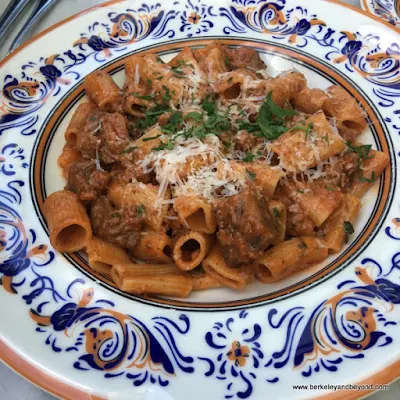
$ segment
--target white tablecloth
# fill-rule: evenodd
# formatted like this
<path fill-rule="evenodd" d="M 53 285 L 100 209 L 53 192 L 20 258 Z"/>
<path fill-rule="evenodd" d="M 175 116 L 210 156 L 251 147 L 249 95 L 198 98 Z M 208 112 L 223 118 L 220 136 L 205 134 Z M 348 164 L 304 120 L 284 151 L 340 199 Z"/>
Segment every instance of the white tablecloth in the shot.
<path fill-rule="evenodd" d="M 0 400 L 50 400 L 55 398 L 44 392 L 19 376 L 2 364 L 0 362 Z M 32 33 L 36 34 L 50 26 L 80 11 L 104 2 L 100 0 L 60 0 L 40 22 L 37 27 Z M 400 380 L 392 385 L 390 391 L 380 392 L 375 394 L 370 397 L 371 400 L 396 400 L 400 399 Z M 14 29 L 8 32 L 8 38 L 0 48 L 0 60 L 4 57 L 15 35 L 19 30 L 24 21 L 16 21 Z M 7 0 L 0 0 L 0 13 L 2 13 L 7 5 Z M 348 3 L 356 6 L 360 5 L 360 0 L 343 0 Z M 313 2 L 318 0 L 309 0 Z"/>

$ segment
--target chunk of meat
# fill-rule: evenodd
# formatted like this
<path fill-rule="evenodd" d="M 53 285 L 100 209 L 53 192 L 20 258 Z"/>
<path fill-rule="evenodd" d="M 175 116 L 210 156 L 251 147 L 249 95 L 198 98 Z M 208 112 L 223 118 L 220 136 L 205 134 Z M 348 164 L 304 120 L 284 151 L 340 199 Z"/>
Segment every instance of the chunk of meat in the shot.
<path fill-rule="evenodd" d="M 217 203 L 215 207 L 215 213 L 219 230 L 217 237 L 221 245 L 221 250 L 227 262 L 233 266 L 243 263 L 248 263 L 260 257 L 265 250 L 273 243 L 278 234 L 278 230 L 275 224 L 275 219 L 270 214 L 267 201 L 262 197 L 259 201 L 257 197 L 248 191 L 246 191 L 234 196 L 222 200 Z"/>
<path fill-rule="evenodd" d="M 114 165 L 110 173 L 111 177 L 111 184 L 118 183 L 123 185 L 136 181 L 144 183 L 151 183 L 154 178 L 155 174 L 152 170 L 150 173 L 144 173 L 143 168 L 132 161 L 125 160 L 120 163 L 115 165 Z"/>
<path fill-rule="evenodd" d="M 94 111 L 86 121 L 81 130 L 77 133 L 76 142 L 76 146 L 79 151 L 87 158 L 96 158 L 96 150 L 98 150 L 100 143 L 101 145 L 100 135 L 102 127 L 102 115 L 105 113 L 101 111 Z"/>
<path fill-rule="evenodd" d="M 338 186 L 343 189 L 347 188 L 353 180 L 358 170 L 358 158 L 356 153 L 348 152 L 343 155 L 337 157 L 331 158 L 332 162 L 331 162 L 323 166 L 324 176 L 318 180 L 328 185 Z"/>
<path fill-rule="evenodd" d="M 250 151 L 255 147 L 261 145 L 265 142 L 263 138 L 256 137 L 256 136 L 244 130 L 239 130 L 235 136 L 233 136 L 233 140 L 232 140 L 235 145 L 235 149 L 236 148 L 244 152 L 246 152 Z"/>
<path fill-rule="evenodd" d="M 126 249 L 133 250 L 136 246 L 139 240 L 141 231 L 143 226 L 144 219 L 141 215 L 137 215 L 136 210 L 129 209 L 121 210 L 117 210 L 109 199 L 105 196 L 99 196 L 92 204 L 90 216 L 93 232 L 98 236 L 108 241 L 116 244 Z"/>
<path fill-rule="evenodd" d="M 240 47 L 234 48 L 224 47 L 226 57 L 228 66 L 234 69 L 243 68 L 247 68 L 255 71 L 267 68 L 266 66 L 260 57 L 259 53 L 254 49 L 246 47 Z"/>
<path fill-rule="evenodd" d="M 103 164 L 111 164 L 117 161 L 120 154 L 126 147 L 129 142 L 129 135 L 127 125 L 127 119 L 122 115 L 118 113 L 107 113 L 96 110 L 88 119 L 82 130 L 77 135 L 76 147 L 86 158 L 98 158 Z"/>
<path fill-rule="evenodd" d="M 68 178 L 67 189 L 72 191 L 77 194 L 80 200 L 85 201 L 92 201 L 107 189 L 108 184 L 110 180 L 110 176 L 108 172 L 97 169 L 95 161 L 92 160 L 88 161 L 85 160 L 81 161 L 77 161 L 70 166 L 68 174 Z"/>
<path fill-rule="evenodd" d="M 127 121 L 123 115 L 116 113 L 112 114 L 108 113 L 103 115 L 102 120 L 102 126 L 100 138 L 102 141 L 99 151 L 100 160 L 107 164 L 111 164 L 117 161 L 120 154 L 126 147 L 128 143 L 129 135 L 127 127 Z"/>

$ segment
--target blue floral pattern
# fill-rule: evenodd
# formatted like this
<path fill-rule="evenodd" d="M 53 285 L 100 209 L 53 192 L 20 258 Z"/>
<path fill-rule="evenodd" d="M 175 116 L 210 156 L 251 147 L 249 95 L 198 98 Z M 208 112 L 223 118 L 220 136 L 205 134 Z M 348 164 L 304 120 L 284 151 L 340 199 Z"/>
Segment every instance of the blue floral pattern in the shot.
<path fill-rule="evenodd" d="M 21 148 L 15 143 L 9 143 L 3 147 L 0 153 L 0 173 L 5 174 L 3 175 L 10 176 L 15 175 L 15 170 L 19 167 L 24 168 L 24 169 L 28 167 L 28 163 L 25 161 L 25 157 L 23 148 Z"/>
<path fill-rule="evenodd" d="M 181 23 L 180 31 L 187 33 L 187 37 L 191 37 L 199 34 L 208 32 L 214 25 L 211 18 L 218 16 L 213 11 L 213 6 L 202 4 L 200 0 L 188 0 L 185 6 L 185 8 L 180 17 Z"/>

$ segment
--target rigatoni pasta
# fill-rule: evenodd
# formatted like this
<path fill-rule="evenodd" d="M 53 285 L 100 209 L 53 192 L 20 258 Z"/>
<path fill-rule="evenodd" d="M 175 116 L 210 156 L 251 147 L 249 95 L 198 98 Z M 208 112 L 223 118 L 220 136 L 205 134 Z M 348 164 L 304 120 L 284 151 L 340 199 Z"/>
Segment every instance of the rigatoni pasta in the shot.
<path fill-rule="evenodd" d="M 192 291 L 193 285 L 192 280 L 188 274 L 182 273 L 175 265 L 137 264 L 118 264 L 113 266 L 111 275 L 118 288 L 126 292 L 140 295 L 143 294 L 172 296 L 181 297 L 186 297 Z"/>
<path fill-rule="evenodd" d="M 200 265 L 211 249 L 214 239 L 212 236 L 200 232 L 190 231 L 178 237 L 173 248 L 173 258 L 176 265 L 179 269 L 186 271 L 192 270 Z"/>
<path fill-rule="evenodd" d="M 52 194 L 47 198 L 45 203 L 44 212 L 50 231 L 50 240 L 52 245 L 57 251 L 64 252 L 72 252 L 81 250 L 85 247 L 92 236 L 91 223 L 84 207 L 73 192 L 66 190 L 62 190 Z"/>
<path fill-rule="evenodd" d="M 97 237 L 93 237 L 86 243 L 86 249 L 88 256 L 88 261 L 89 265 L 93 270 L 102 274 L 111 275 L 111 269 L 114 264 L 122 264 L 131 262 L 130 258 L 125 250 L 114 244 Z"/>
<path fill-rule="evenodd" d="M 98 106 L 101 109 L 108 112 L 114 112 L 121 111 L 122 101 L 122 97 L 121 90 L 107 73 L 101 70 L 98 70 L 87 76 L 84 81 L 86 93 L 92 102 Z"/>
<path fill-rule="evenodd" d="M 304 75 L 295 69 L 271 77 L 262 58 L 255 49 L 229 47 L 217 41 L 201 48 L 186 47 L 167 62 L 156 53 L 136 54 L 127 58 L 125 63 L 126 81 L 121 89 L 105 71 L 96 71 L 85 78 L 85 88 L 89 100 L 77 108 L 65 133 L 66 144 L 58 162 L 67 180 L 66 189 L 52 194 L 46 199 L 44 210 L 50 232 L 50 240 L 56 250 L 70 252 L 86 249 L 90 268 L 110 277 L 120 290 L 137 295 L 188 296 L 191 292 L 223 287 L 241 291 L 256 278 L 265 284 L 279 281 L 307 267 L 324 261 L 330 253 L 338 253 L 350 239 L 361 207 L 360 198 L 384 172 L 389 163 L 388 155 L 354 139 L 368 127 L 363 110 L 344 88 L 334 85 L 327 88 L 310 87 Z"/>

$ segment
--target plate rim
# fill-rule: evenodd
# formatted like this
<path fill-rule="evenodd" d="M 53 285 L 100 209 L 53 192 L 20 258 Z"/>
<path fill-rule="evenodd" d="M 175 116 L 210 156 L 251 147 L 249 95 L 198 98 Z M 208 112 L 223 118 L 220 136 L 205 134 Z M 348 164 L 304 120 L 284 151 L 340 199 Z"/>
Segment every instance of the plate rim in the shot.
<path fill-rule="evenodd" d="M 97 400 L 104 400 L 104 398 L 96 395 L 92 392 L 85 390 L 68 382 L 63 378 L 61 379 L 47 372 L 47 370 L 35 364 L 9 345 L 6 342 L 0 335 L 0 361 L 7 366 L 13 371 L 34 385 L 60 399 L 75 400 L 78 394 L 80 399 Z M 47 28 L 30 39 L 0 61 L 0 67 L 4 66 L 7 62 L 16 56 L 27 47 L 52 31 L 65 24 L 101 8 L 106 8 L 115 4 L 121 3 L 128 0 L 109 0 L 105 2 L 88 8 L 72 15 Z M 360 381 L 351 384 L 355 385 L 377 385 L 390 384 L 400 378 L 400 358 L 380 370 Z M 325 1 L 351 10 L 377 22 L 400 34 L 400 28 L 393 25 L 368 11 L 365 7 L 366 0 L 361 0 L 361 8 L 351 5 L 340 0 L 323 0 Z M 340 389 L 325 395 L 320 395 L 313 398 L 316 400 L 330 400 L 347 399 L 351 400 L 361 398 L 371 394 L 378 389 L 366 389 L 355 391 L 344 389 Z"/>
<path fill-rule="evenodd" d="M 397 20 L 396 25 L 393 25 L 387 22 L 386 20 L 382 18 L 377 14 L 375 9 L 370 7 L 369 0 L 360 0 L 360 3 L 363 11 L 367 12 L 371 17 L 373 17 L 377 18 L 386 24 L 392 25 L 392 26 L 397 27 L 397 26 L 400 22 L 400 16 L 396 14 L 398 13 L 390 14 L 394 19 L 395 20 Z M 398 28 L 400 32 L 400 30 L 398 27 L 397 30 Z M 329 1 L 331 0 L 326 0 Z M 393 6 L 395 5 L 394 3 Z"/>

